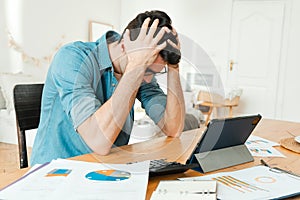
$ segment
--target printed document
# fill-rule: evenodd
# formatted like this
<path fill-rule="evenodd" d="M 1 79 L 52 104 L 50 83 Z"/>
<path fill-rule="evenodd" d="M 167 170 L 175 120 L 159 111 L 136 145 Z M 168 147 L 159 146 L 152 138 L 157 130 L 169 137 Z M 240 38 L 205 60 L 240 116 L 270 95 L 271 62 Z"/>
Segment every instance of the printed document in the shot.
<path fill-rule="evenodd" d="M 87 200 L 90 199 L 118 199 L 122 196 L 122 200 L 145 199 L 148 182 L 149 166 L 149 161 L 130 164 L 111 164 L 87 162 L 59 159 L 53 161 L 10 186 L 0 192 L 0 199 L 40 199 L 62 199 L 66 200 L 83 199 Z"/>

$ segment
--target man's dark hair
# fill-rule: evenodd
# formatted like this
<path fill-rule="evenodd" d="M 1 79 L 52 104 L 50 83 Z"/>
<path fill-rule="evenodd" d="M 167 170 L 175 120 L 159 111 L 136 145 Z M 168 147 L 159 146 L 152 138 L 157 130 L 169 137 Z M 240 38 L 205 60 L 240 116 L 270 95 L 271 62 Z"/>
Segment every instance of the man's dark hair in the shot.
<path fill-rule="evenodd" d="M 130 38 L 133 42 L 138 36 L 140 32 L 141 28 L 141 27 L 145 19 L 149 17 L 150 19 L 149 27 L 151 26 L 155 19 L 159 19 L 159 22 L 158 27 L 155 33 L 154 34 L 155 37 L 159 31 L 162 27 L 166 27 L 170 29 L 172 32 L 173 28 L 171 24 L 172 22 L 169 16 L 164 12 L 156 10 L 153 11 L 147 11 L 143 13 L 138 14 L 127 26 L 122 34 L 120 41 L 122 39 L 126 29 L 130 29 Z M 177 49 L 173 47 L 167 42 L 167 46 L 162 50 L 159 53 L 163 59 L 165 61 L 171 64 L 175 64 L 179 63 L 181 56 L 181 52 Z M 173 42 L 173 43 L 178 44 L 178 42 L 175 35 L 171 32 L 168 33 L 166 32 L 158 44 L 160 44 L 164 42 L 169 39 Z"/>

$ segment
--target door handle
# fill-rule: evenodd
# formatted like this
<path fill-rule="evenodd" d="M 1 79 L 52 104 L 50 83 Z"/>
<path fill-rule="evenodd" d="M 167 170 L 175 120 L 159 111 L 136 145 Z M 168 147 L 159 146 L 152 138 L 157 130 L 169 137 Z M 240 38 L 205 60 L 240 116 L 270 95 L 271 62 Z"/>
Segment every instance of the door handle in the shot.
<path fill-rule="evenodd" d="M 232 60 L 230 60 L 230 71 L 234 70 L 233 69 L 233 65 L 236 64 L 238 64 Z"/>

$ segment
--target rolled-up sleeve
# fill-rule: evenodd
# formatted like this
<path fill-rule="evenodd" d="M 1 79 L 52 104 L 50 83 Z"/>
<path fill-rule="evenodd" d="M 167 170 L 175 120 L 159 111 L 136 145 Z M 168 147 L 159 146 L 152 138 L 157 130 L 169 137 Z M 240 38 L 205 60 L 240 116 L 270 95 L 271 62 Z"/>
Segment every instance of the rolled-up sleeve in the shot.
<path fill-rule="evenodd" d="M 164 93 L 154 78 L 151 83 L 142 83 L 141 87 L 140 87 L 138 92 L 137 97 L 140 101 L 142 106 L 145 110 L 147 115 L 157 124 L 160 121 L 164 114 L 166 106 L 166 102 L 167 98 L 165 93 Z"/>
<path fill-rule="evenodd" d="M 51 67 L 51 73 L 53 81 L 57 89 L 61 103 L 63 109 L 72 122 L 75 129 L 97 110 L 101 105 L 100 101 L 96 98 L 95 91 L 93 87 L 94 78 L 94 73 L 99 73 L 93 63 L 93 56 L 89 55 L 88 56 L 89 52 L 85 52 L 78 48 L 74 45 L 69 45 L 60 49 L 60 50 L 55 57 Z"/>

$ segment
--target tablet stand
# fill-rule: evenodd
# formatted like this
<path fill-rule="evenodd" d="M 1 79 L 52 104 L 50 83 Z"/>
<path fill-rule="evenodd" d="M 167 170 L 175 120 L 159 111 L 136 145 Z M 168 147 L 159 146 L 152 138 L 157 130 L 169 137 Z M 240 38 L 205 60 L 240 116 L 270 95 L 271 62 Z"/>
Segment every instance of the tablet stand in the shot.
<path fill-rule="evenodd" d="M 242 144 L 243 145 L 240 145 L 214 150 L 207 152 L 198 153 L 194 154 L 200 166 L 202 172 L 204 173 L 224 168 L 244 163 L 254 161 L 254 160 L 246 145 Z"/>

